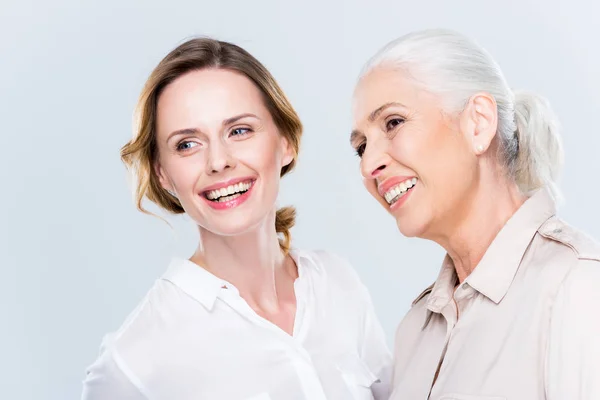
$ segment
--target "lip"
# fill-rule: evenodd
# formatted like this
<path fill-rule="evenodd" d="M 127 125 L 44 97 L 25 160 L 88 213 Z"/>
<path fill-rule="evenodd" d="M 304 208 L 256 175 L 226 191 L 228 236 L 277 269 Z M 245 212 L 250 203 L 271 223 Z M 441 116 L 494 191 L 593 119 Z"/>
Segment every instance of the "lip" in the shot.
<path fill-rule="evenodd" d="M 242 182 L 250 181 L 254 181 L 257 179 L 256 178 L 248 176 L 249 177 L 234 178 L 227 181 L 220 182 L 206 187 L 201 190 L 202 195 L 203 195 L 207 192 L 218 189 L 225 188 L 231 185 L 233 185 Z"/>
<path fill-rule="evenodd" d="M 397 201 L 390 205 L 388 205 L 390 212 L 393 212 L 399 208 L 408 201 L 408 199 L 413 193 L 413 192 L 418 188 L 414 187 L 406 193 L 399 199 Z"/>
<path fill-rule="evenodd" d="M 384 197 L 385 193 L 391 189 L 393 187 L 401 183 L 410 179 L 415 178 L 415 176 L 394 176 L 396 177 L 391 177 L 385 180 L 380 184 L 378 186 L 378 191 L 381 197 Z"/>
<path fill-rule="evenodd" d="M 200 196 L 209 206 L 215 210 L 219 210 L 219 211 L 232 209 L 239 206 L 245 202 L 250 196 L 254 188 L 256 183 L 255 179 L 249 179 L 253 182 L 250 187 L 246 192 L 235 198 L 231 200 L 224 202 L 217 202 L 209 200 L 204 194 L 204 191 Z M 225 187 L 229 185 L 250 180 L 246 178 L 241 180 L 232 180 L 227 182 Z M 222 185 L 220 186 L 215 186 L 215 189 L 208 189 L 213 190 L 224 187 Z"/>

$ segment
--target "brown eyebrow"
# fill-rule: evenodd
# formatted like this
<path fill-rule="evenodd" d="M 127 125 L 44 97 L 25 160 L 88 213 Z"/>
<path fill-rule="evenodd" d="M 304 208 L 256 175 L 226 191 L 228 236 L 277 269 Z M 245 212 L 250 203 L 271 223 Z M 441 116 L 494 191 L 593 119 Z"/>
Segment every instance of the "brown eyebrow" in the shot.
<path fill-rule="evenodd" d="M 361 132 L 357 130 L 353 130 L 350 135 L 350 143 L 352 144 L 359 136 L 363 136 L 362 132 Z"/>
<path fill-rule="evenodd" d="M 183 129 L 177 130 L 170 133 L 167 139 L 168 142 L 172 137 L 180 135 L 195 135 L 201 132 L 199 129 L 193 128 L 185 128 Z M 245 113 L 239 115 L 228 118 L 222 121 L 222 125 L 225 126 L 233 124 L 239 120 L 248 117 L 252 117 L 257 119 L 261 119 L 254 114 L 250 113 Z"/>
<path fill-rule="evenodd" d="M 368 119 L 370 122 L 374 122 L 377 117 L 386 109 L 392 106 L 396 106 L 405 107 L 403 104 L 396 102 L 388 102 L 390 103 L 386 103 L 379 107 L 370 114 Z"/>
<path fill-rule="evenodd" d="M 246 113 L 225 119 L 222 123 L 223 126 L 230 125 L 234 123 L 243 118 L 250 117 L 257 118 L 255 119 L 260 119 L 259 117 L 254 114 L 250 113 Z"/>
<path fill-rule="evenodd" d="M 181 135 L 195 135 L 199 133 L 199 130 L 195 128 L 186 128 L 178 130 L 171 132 L 167 138 L 167 143 L 172 137 L 176 136 Z"/>

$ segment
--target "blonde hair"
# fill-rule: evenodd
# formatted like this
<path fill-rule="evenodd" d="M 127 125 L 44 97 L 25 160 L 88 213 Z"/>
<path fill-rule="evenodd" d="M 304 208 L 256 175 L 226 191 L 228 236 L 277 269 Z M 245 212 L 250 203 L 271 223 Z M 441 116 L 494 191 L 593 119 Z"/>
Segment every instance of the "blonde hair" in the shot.
<path fill-rule="evenodd" d="M 136 109 L 136 119 L 133 138 L 121 148 L 121 159 L 132 173 L 135 181 L 134 199 L 137 207 L 141 212 L 149 213 L 142 205 L 144 197 L 171 213 L 180 214 L 185 212 L 178 200 L 161 186 L 155 168 L 157 160 L 156 131 L 157 102 L 164 88 L 179 77 L 189 72 L 204 69 L 225 69 L 243 74 L 254 83 L 261 93 L 265 104 L 281 134 L 286 138 L 294 152 L 294 157 L 291 163 L 282 168 L 281 177 L 294 168 L 298 154 L 302 132 L 302 124 L 296 112 L 270 72 L 253 56 L 237 45 L 209 38 L 194 38 L 180 45 L 168 54 L 151 73 L 140 95 Z M 277 210 L 275 226 L 277 233 L 281 234 L 280 246 L 285 253 L 289 250 L 291 238 L 290 231 L 295 222 L 295 208 L 285 207 Z"/>
<path fill-rule="evenodd" d="M 475 93 L 482 91 L 489 93 L 495 98 L 497 104 L 498 120 L 497 137 L 499 141 L 500 159 L 511 177 L 523 193 L 528 194 L 545 186 L 557 201 L 562 198 L 557 183 L 563 163 L 562 142 L 559 133 L 559 125 L 554 113 L 546 99 L 536 94 L 520 91 L 512 92 L 499 66 L 484 48 L 461 34 L 450 30 L 436 29 L 414 32 L 401 37 L 389 43 L 367 62 L 361 74 L 361 78 L 378 66 L 389 66 L 408 72 L 415 82 L 428 92 L 440 95 L 444 102 L 445 111 L 460 112 Z"/>

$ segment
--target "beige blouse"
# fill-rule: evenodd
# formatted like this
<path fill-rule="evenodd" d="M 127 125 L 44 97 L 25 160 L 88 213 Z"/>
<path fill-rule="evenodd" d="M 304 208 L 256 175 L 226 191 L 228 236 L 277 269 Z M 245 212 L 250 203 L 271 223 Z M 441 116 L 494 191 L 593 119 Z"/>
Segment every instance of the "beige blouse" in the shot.
<path fill-rule="evenodd" d="M 546 190 L 540 190 L 525 202 L 499 233 L 476 268 L 467 279 L 454 290 L 457 278 L 451 259 L 446 256 L 437 281 L 417 298 L 398 328 L 396 335 L 393 400 L 535 400 L 539 399 L 562 400 L 600 399 L 600 245 L 556 217 L 555 204 Z M 600 215 L 589 217 L 600 219 Z"/>

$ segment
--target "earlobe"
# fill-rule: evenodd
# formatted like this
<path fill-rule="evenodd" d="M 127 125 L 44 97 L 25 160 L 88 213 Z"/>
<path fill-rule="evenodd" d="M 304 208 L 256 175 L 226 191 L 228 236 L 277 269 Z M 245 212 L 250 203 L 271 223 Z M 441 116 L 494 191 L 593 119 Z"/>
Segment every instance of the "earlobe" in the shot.
<path fill-rule="evenodd" d="M 282 168 L 291 164 L 294 159 L 293 155 L 286 153 L 284 157 L 283 158 L 281 168 L 282 166 Z"/>
<path fill-rule="evenodd" d="M 294 151 L 290 145 L 288 140 L 282 137 L 283 141 L 283 151 L 282 164 L 281 166 L 282 168 L 291 164 L 293 161 L 295 157 Z"/>

